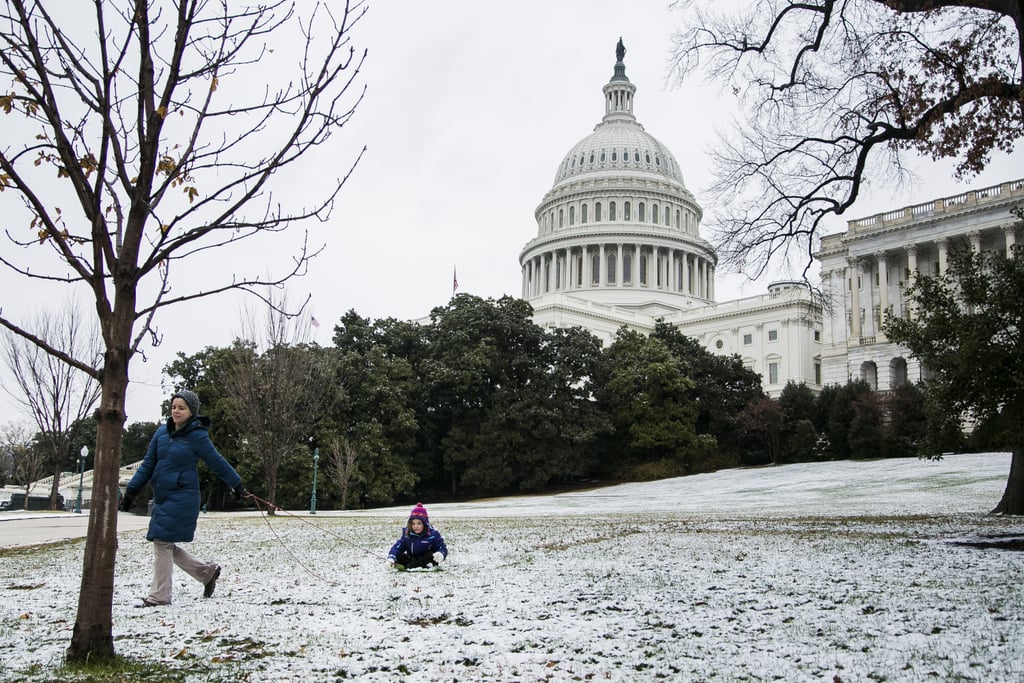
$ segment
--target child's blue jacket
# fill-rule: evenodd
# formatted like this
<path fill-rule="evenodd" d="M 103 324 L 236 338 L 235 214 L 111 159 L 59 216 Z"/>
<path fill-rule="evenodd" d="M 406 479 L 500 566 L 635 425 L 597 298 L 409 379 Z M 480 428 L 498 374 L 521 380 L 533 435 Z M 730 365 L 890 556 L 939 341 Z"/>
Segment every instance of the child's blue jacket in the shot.
<path fill-rule="evenodd" d="M 393 560 L 404 552 L 415 557 L 432 554 L 439 551 L 447 558 L 448 552 L 445 542 L 440 532 L 428 525 L 423 533 L 415 534 L 404 528 L 401 536 L 390 549 L 388 557 Z"/>

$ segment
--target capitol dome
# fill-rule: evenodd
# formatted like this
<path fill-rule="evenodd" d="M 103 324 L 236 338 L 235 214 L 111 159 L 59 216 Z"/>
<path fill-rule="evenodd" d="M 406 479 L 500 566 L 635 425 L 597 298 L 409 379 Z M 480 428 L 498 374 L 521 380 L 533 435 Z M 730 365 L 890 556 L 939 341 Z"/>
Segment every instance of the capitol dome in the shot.
<path fill-rule="evenodd" d="M 620 38 L 612 79 L 602 88 L 605 112 L 593 131 L 570 148 L 556 170 L 553 185 L 535 210 L 538 234 L 521 251 L 522 296 L 534 306 L 535 320 L 543 317 L 543 310 L 595 304 L 658 316 L 714 302 L 714 270 L 718 259 L 711 245 L 700 236 L 699 225 L 704 212 L 684 184 L 682 172 L 672 152 L 639 124 L 633 111 L 636 88 L 625 75 L 625 49 Z"/>
<path fill-rule="evenodd" d="M 558 169 L 554 182 L 556 186 L 565 180 L 591 174 L 628 171 L 659 174 L 684 186 L 683 178 L 677 162 L 671 153 L 661 142 L 645 131 L 642 125 L 633 121 L 631 125 L 623 121 L 617 121 L 613 124 L 604 121 L 596 126 L 595 131 L 576 144 L 567 154 Z"/>

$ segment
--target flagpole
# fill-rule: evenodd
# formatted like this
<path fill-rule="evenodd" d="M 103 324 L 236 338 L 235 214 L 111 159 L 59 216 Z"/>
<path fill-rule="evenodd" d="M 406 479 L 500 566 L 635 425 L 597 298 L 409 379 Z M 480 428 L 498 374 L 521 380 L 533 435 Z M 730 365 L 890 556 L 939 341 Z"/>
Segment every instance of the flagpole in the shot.
<path fill-rule="evenodd" d="M 455 266 L 453 266 L 453 280 L 452 297 L 454 297 L 458 288 L 457 274 L 457 270 Z"/>

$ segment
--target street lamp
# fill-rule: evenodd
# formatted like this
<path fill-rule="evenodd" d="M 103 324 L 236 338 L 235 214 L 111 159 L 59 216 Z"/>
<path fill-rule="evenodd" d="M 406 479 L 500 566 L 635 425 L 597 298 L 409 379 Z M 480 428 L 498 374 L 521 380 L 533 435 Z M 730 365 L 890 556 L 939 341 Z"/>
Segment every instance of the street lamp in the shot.
<path fill-rule="evenodd" d="M 319 453 L 318 446 L 314 450 L 314 462 L 313 483 L 310 507 L 310 515 L 316 515 L 316 487 Z"/>
<path fill-rule="evenodd" d="M 82 511 L 82 492 L 84 480 L 84 472 L 85 460 L 88 455 L 88 446 L 83 446 L 79 454 L 79 471 L 80 477 L 76 502 L 75 512 L 80 514 Z"/>

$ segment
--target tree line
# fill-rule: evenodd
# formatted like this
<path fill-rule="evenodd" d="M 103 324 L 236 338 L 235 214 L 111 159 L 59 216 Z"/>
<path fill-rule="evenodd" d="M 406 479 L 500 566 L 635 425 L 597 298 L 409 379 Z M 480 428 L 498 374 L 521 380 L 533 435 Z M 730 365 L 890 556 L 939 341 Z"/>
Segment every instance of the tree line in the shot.
<path fill-rule="evenodd" d="M 805 385 L 789 383 L 777 400 L 766 396 L 758 374 L 744 367 L 739 357 L 714 355 L 673 326 L 659 322 L 650 336 L 622 328 L 608 347 L 584 329 L 543 329 L 532 322 L 529 304 L 508 296 L 495 300 L 461 294 L 431 312 L 429 323 L 364 318 L 350 310 L 335 324 L 331 346 L 289 341 L 283 333 L 179 356 L 164 369 L 174 387 L 193 387 L 203 399 L 202 412 L 213 419 L 212 438 L 258 495 L 284 508 L 301 508 L 309 503 L 314 466 L 318 468 L 317 502 L 321 508 L 346 509 L 382 506 L 419 499 L 446 500 L 550 490 L 562 486 L 680 476 L 735 466 L 864 457 L 898 457 L 993 446 L 979 430 L 969 439 L 955 428 L 930 434 L 925 393 L 915 384 L 880 393 L 861 380 L 815 392 Z M 210 507 L 232 504 L 215 479 L 207 474 L 205 496 Z M 141 457 L 137 439 L 122 446 L 126 458 Z M 144 434 L 147 428 L 136 422 L 125 433 Z"/>

